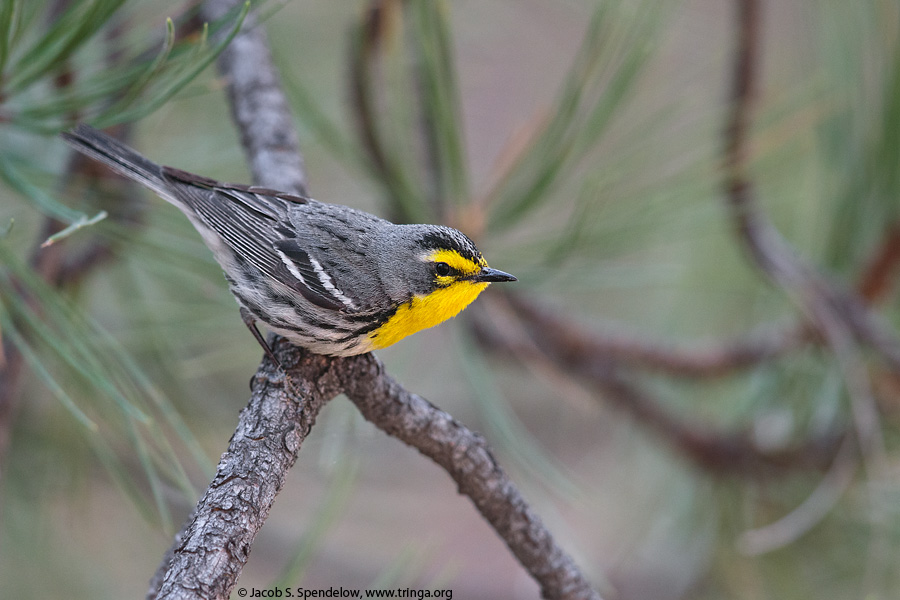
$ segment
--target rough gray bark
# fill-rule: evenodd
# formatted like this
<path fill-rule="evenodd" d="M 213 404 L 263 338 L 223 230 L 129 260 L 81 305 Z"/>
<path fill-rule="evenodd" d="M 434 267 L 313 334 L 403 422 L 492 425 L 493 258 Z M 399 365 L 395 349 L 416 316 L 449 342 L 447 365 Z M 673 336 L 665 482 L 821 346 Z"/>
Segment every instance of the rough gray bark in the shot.
<path fill-rule="evenodd" d="M 242 410 L 237 428 L 217 467 L 216 474 L 198 505 L 186 530 L 180 535 L 158 593 L 157 598 L 227 598 L 248 558 L 254 539 L 266 519 L 288 471 L 295 461 L 301 444 L 310 431 L 321 408 L 340 391 L 329 359 L 306 353 L 301 355 L 286 343 L 279 344 L 279 359 L 292 375 L 290 394 L 286 389 L 286 378 L 279 368 L 268 360 L 264 361 L 253 380 L 250 404 Z"/>
<path fill-rule="evenodd" d="M 242 411 L 236 431 L 217 468 L 217 474 L 170 552 L 165 577 L 152 585 L 147 598 L 227 598 L 247 560 L 253 542 L 321 408 L 331 398 L 344 392 L 365 418 L 390 435 L 415 448 L 444 468 L 540 586 L 544 599 L 600 599 L 571 558 L 559 546 L 493 456 L 484 438 L 419 396 L 409 392 L 384 372 L 383 364 L 372 354 L 346 358 L 328 358 L 308 353 L 278 338 L 273 349 L 290 377 L 290 387 L 277 367 L 265 358 L 253 382 L 251 403 Z"/>

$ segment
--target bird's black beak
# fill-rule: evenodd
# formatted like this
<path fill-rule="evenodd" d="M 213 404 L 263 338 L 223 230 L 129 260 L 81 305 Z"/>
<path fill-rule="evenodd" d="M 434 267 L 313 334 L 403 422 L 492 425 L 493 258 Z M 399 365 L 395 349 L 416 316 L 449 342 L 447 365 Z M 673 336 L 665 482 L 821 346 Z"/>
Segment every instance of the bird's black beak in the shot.
<path fill-rule="evenodd" d="M 518 280 L 515 276 L 499 270 L 491 268 L 484 268 L 474 276 L 474 281 L 479 283 L 486 282 L 509 282 Z"/>

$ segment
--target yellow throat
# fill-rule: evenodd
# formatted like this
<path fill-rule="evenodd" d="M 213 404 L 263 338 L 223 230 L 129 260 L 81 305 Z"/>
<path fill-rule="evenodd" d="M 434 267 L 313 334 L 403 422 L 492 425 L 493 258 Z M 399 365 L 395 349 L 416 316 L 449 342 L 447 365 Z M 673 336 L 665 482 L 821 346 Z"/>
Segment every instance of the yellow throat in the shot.
<path fill-rule="evenodd" d="M 414 333 L 436 325 L 455 316 L 470 304 L 490 283 L 458 280 L 451 276 L 437 278 L 439 283 L 447 287 L 440 287 L 428 295 L 416 295 L 408 302 L 400 306 L 391 318 L 383 325 L 368 335 L 374 349 L 385 348 Z M 470 275 L 488 266 L 486 262 L 476 263 L 451 250 L 438 250 L 427 256 L 428 261 L 444 262 L 465 275 Z"/>

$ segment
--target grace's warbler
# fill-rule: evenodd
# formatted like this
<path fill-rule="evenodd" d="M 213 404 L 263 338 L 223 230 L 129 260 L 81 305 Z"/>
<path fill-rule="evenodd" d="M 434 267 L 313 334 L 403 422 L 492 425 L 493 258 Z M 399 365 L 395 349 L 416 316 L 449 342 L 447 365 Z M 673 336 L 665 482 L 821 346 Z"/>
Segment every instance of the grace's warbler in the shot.
<path fill-rule="evenodd" d="M 470 238 L 453 228 L 433 225 L 398 225 L 359 210 L 258 187 L 222 183 L 153 162 L 109 136 L 84 124 L 62 135 L 72 147 L 145 186 L 179 208 L 195 226 L 221 266 L 246 324 L 270 357 L 272 353 L 254 325 L 257 320 L 298 345 L 321 355 L 348 356 L 386 347 L 407 336 L 452 318 L 473 301 L 491 282 L 516 281 L 513 275 L 490 268 Z"/>

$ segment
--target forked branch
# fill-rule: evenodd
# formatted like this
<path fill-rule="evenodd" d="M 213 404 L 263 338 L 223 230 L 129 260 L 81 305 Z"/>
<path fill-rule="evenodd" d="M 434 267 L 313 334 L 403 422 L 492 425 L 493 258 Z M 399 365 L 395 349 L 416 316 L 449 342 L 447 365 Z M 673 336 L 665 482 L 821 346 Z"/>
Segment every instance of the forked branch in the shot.
<path fill-rule="evenodd" d="M 253 542 L 321 407 L 334 396 L 345 391 L 367 419 L 389 434 L 414 447 L 446 469 L 541 587 L 544 598 L 599 599 L 570 557 L 563 552 L 494 459 L 483 439 L 420 397 L 410 393 L 385 373 L 382 364 L 372 354 L 339 359 L 311 355 L 279 338 L 270 338 L 279 360 L 286 369 L 290 382 L 265 358 L 255 378 L 250 403 L 241 413 L 238 428 L 219 464 L 215 478 L 165 558 L 148 591 L 148 598 L 227 598 L 245 564 Z M 305 182 L 297 148 L 289 148 L 273 160 L 267 149 L 296 139 L 296 135 L 272 135 L 271 128 L 255 123 L 256 118 L 290 127 L 290 116 L 270 114 L 287 111 L 274 69 L 267 50 L 256 46 L 266 43 L 262 30 L 240 34 L 218 64 L 230 85 L 230 100 L 235 104 L 258 107 L 256 111 L 232 108 L 258 184 L 295 191 Z M 206 4 L 210 18 L 227 10 L 233 0 L 210 0 Z M 260 103 L 252 96 L 261 88 L 248 84 L 245 78 L 262 78 L 265 101 Z M 295 161 L 285 154 L 296 153 Z"/>

